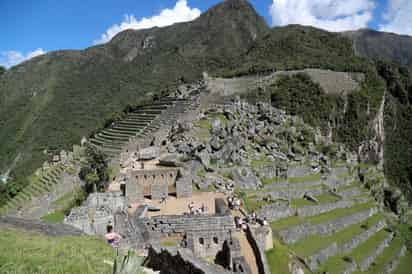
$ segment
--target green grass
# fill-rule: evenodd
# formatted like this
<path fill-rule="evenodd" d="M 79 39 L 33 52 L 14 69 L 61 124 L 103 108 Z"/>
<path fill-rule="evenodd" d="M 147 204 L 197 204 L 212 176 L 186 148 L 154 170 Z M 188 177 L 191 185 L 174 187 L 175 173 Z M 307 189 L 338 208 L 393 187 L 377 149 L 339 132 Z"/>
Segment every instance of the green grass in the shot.
<path fill-rule="evenodd" d="M 271 223 L 272 230 L 281 230 L 289 226 L 301 224 L 306 222 L 310 224 L 317 224 L 325 222 L 331 220 L 354 214 L 359 212 L 373 207 L 376 203 L 370 202 L 362 204 L 359 204 L 353 207 L 348 208 L 344 208 L 338 209 L 318 215 L 304 218 L 299 216 L 294 216 L 282 219 L 276 222 Z"/>
<path fill-rule="evenodd" d="M 111 267 L 105 261 L 113 262 L 114 256 L 114 250 L 102 240 L 92 237 L 48 237 L 43 235 L 15 230 L 0 230 L 0 273 L 31 273 L 54 274 L 64 274 L 68 273 L 72 274 L 99 273 L 111 273 Z"/>
<path fill-rule="evenodd" d="M 303 198 L 299 198 L 301 199 L 295 199 L 291 201 L 291 206 L 297 208 L 307 206 L 317 205 L 318 204 L 314 202 Z M 333 195 L 329 194 L 324 194 L 314 197 L 319 200 L 319 204 L 330 203 L 336 202 L 340 200 L 339 198 Z"/>
<path fill-rule="evenodd" d="M 265 201 L 261 198 L 259 198 L 255 195 L 253 194 L 251 195 L 247 195 L 246 198 L 243 198 L 244 204 L 245 207 L 248 212 L 251 212 L 255 211 L 259 209 L 265 205 L 269 204 L 269 202 Z"/>
<path fill-rule="evenodd" d="M 364 232 L 366 230 L 361 226 L 366 225 L 370 227 L 377 223 L 377 222 L 383 218 L 381 214 L 376 214 L 365 221 L 361 223 L 350 226 L 347 228 L 332 235 L 328 236 L 314 235 L 300 241 L 292 245 L 291 248 L 293 250 L 299 255 L 303 257 L 309 256 L 322 249 L 325 248 L 334 242 L 336 242 L 339 246 L 349 241 L 356 236 Z"/>
<path fill-rule="evenodd" d="M 263 184 L 264 185 L 269 185 L 285 181 L 281 178 L 279 177 L 275 177 L 273 178 L 267 178 L 261 179 L 261 181 Z"/>
<path fill-rule="evenodd" d="M 397 268 L 394 274 L 409 274 L 411 273 L 412 257 L 412 253 L 409 251 L 407 251 L 407 252 L 403 258 L 401 259 L 400 263 Z"/>
<path fill-rule="evenodd" d="M 321 266 L 318 270 L 317 273 L 333 273 L 333 274 L 337 273 L 341 273 L 346 267 L 346 263 L 343 258 L 342 256 L 336 256 L 329 258 L 326 263 Z"/>
<path fill-rule="evenodd" d="M 65 216 L 64 212 L 60 211 L 56 211 L 54 212 L 49 214 L 42 217 L 40 218 L 44 221 L 48 223 L 59 223 L 63 222 Z"/>
<path fill-rule="evenodd" d="M 381 244 L 384 239 L 388 237 L 389 233 L 385 230 L 381 230 L 366 241 L 356 248 L 351 252 L 350 257 L 354 259 L 357 263 L 359 263 L 368 256 Z"/>
<path fill-rule="evenodd" d="M 287 246 L 283 245 L 278 241 L 274 238 L 274 248 L 266 252 L 266 255 L 268 263 L 270 268 L 271 274 L 284 274 L 289 273 L 289 267 L 288 267 L 290 255 L 289 256 L 289 251 Z"/>
<path fill-rule="evenodd" d="M 377 257 L 374 264 L 372 264 L 370 268 L 364 273 L 372 274 L 379 273 L 383 273 L 383 272 L 385 265 L 395 258 L 400 250 L 403 244 L 403 242 L 401 238 L 397 237 L 395 238 L 394 238 L 390 245 L 385 249 L 381 255 Z"/>
<path fill-rule="evenodd" d="M 317 174 L 312 174 L 300 177 L 294 177 L 288 178 L 288 182 L 291 183 L 299 183 L 310 182 L 319 181 L 321 178 L 321 174 L 319 173 L 315 173 Z"/>

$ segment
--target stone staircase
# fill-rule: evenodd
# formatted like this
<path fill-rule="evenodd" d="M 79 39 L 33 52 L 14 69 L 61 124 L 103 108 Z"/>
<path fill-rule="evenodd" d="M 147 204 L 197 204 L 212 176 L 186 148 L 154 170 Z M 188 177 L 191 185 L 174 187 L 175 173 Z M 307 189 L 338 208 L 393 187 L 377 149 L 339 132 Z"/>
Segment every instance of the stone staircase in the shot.
<path fill-rule="evenodd" d="M 264 195 L 270 195 L 274 200 L 283 199 L 284 204 L 268 204 L 259 209 L 258 215 L 265 217 L 270 221 L 274 234 L 278 236 L 281 242 L 287 245 L 293 253 L 302 260 L 313 273 L 396 273 L 397 266 L 402 264 L 403 257 L 407 252 L 402 239 L 389 230 L 383 214 L 379 208 L 378 204 L 360 182 L 356 181 L 349 171 L 345 171 L 333 170 L 328 178 L 321 178 L 305 172 L 297 172 L 295 177 L 290 177 L 284 182 L 276 182 L 265 186 Z M 305 200 L 301 196 L 310 194 L 314 201 Z"/>
<path fill-rule="evenodd" d="M 186 99 L 182 98 L 169 97 L 165 97 L 149 105 L 143 106 L 137 110 L 127 114 L 125 118 L 112 124 L 112 125 L 96 134 L 90 139 L 90 143 L 97 148 L 101 150 L 111 157 L 115 157 L 119 156 L 122 150 L 131 140 L 136 139 L 142 140 L 150 138 L 152 133 L 164 127 L 170 126 L 179 116 L 187 111 L 196 107 L 194 98 L 190 97 Z"/>

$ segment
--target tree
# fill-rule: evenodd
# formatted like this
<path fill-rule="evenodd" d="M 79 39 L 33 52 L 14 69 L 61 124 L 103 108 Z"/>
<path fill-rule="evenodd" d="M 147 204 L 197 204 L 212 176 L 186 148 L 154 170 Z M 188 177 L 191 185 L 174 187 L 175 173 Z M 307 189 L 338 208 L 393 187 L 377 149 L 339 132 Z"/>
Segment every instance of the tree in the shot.
<path fill-rule="evenodd" d="M 0 67 L 0 76 L 6 72 L 6 68 L 5 68 L 1 66 Z"/>
<path fill-rule="evenodd" d="M 96 191 L 104 191 L 107 185 L 109 179 L 108 172 L 107 158 L 105 154 L 98 150 L 92 147 L 88 146 L 86 149 L 86 155 L 89 163 L 80 170 L 79 177 L 86 183 L 85 190 L 88 194 Z"/>

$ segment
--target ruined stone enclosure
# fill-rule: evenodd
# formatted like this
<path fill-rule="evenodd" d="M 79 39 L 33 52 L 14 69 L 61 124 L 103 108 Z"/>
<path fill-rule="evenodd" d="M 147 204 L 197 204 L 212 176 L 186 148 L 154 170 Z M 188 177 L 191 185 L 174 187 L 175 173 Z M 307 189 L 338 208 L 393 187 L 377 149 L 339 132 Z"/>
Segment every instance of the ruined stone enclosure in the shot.
<path fill-rule="evenodd" d="M 127 177 L 126 184 L 126 196 L 129 203 L 133 203 L 142 202 L 146 196 L 155 200 L 159 200 L 167 197 L 171 194 L 178 196 L 182 193 L 177 193 L 176 180 L 179 170 L 176 168 L 160 168 L 156 169 L 146 170 L 145 169 L 139 170 L 134 170 L 129 173 Z"/>

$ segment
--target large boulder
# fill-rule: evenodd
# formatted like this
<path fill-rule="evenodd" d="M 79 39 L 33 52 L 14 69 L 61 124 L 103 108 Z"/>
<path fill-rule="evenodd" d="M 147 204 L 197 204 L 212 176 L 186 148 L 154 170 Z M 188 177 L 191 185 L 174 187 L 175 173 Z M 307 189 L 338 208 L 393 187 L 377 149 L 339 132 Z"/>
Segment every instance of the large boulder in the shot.
<path fill-rule="evenodd" d="M 178 154 L 174 153 L 172 153 L 161 157 L 159 160 L 159 165 L 173 167 L 180 167 L 183 165 Z"/>
<path fill-rule="evenodd" d="M 159 147 L 151 146 L 153 147 L 148 147 L 140 150 L 139 153 L 139 160 L 150 160 L 158 158 L 160 154 L 160 149 Z"/>
<path fill-rule="evenodd" d="M 262 184 L 260 180 L 259 179 L 250 168 L 244 167 L 242 168 L 237 168 L 232 171 L 232 179 L 235 183 L 235 185 L 242 189 L 256 189 L 262 186 Z"/>

